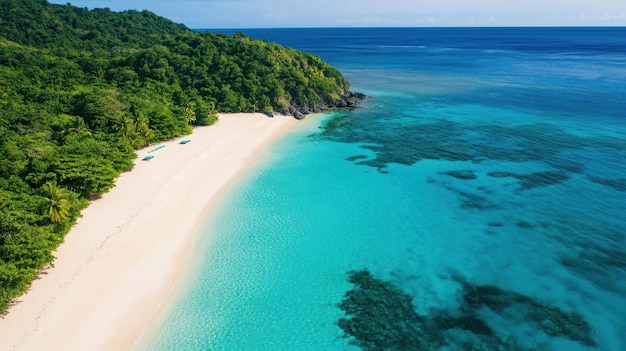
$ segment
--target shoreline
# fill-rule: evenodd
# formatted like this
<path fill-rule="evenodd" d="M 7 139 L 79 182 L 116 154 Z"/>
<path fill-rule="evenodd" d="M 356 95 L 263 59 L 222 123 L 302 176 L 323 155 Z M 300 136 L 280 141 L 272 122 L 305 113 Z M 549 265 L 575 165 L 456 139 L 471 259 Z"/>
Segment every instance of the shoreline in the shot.
<path fill-rule="evenodd" d="M 179 280 L 192 247 L 193 236 L 205 213 L 222 190 L 255 160 L 253 156 L 297 125 L 298 121 L 288 116 L 269 117 L 257 114 L 224 114 L 214 126 L 194 128 L 194 133 L 138 150 L 133 170 L 123 173 L 117 178 L 115 187 L 87 207 L 55 253 L 54 268 L 47 269 L 35 280 L 27 293 L 16 299 L 8 314 L 0 321 L 0 349 L 13 350 L 121 350 L 135 347 L 147 333 L 160 309 L 173 292 L 175 283 Z M 154 155 L 154 160 L 141 161 L 147 154 Z M 181 139 L 191 139 L 189 144 L 178 144 Z M 158 145 L 166 146 L 150 153 Z"/>

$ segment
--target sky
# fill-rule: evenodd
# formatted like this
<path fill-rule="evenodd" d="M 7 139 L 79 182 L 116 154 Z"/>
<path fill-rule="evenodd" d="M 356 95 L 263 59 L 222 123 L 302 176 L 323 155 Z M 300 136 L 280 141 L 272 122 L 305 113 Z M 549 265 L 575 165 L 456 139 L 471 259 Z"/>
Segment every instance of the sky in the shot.
<path fill-rule="evenodd" d="M 164 0 L 48 0 L 52 3 L 64 4 L 69 3 L 77 7 L 100 8 L 107 7 L 114 11 L 131 10 L 148 10 L 194 29 L 201 28 L 271 28 L 294 27 L 412 27 L 479 26 L 626 26 L 626 0 L 307 0 Z"/>

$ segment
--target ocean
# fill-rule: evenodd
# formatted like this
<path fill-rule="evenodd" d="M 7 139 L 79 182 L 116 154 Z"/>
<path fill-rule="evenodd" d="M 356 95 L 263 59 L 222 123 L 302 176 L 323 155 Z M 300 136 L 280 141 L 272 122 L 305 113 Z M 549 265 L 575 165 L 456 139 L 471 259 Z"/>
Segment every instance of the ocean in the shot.
<path fill-rule="evenodd" d="M 339 69 L 351 83 L 351 89 L 368 95 L 359 109 L 310 116 L 295 130 L 268 148 L 250 169 L 231 185 L 207 215 L 196 237 L 189 264 L 175 293 L 175 301 L 145 338 L 144 350 L 596 350 L 617 351 L 626 349 L 626 28 L 360 28 L 219 30 L 228 34 L 240 31 L 256 39 L 264 39 L 316 54 Z"/>

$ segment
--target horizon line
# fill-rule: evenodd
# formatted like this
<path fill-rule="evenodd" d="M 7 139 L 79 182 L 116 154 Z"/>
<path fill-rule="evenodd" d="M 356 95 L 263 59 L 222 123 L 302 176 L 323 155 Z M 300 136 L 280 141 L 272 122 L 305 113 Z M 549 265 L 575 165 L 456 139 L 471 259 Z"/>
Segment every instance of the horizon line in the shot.
<path fill-rule="evenodd" d="M 626 25 L 505 25 L 501 26 L 323 26 L 317 27 L 313 26 L 289 27 L 288 26 L 282 27 L 194 27 L 196 28 L 188 27 L 193 30 L 203 29 L 217 30 L 252 29 L 331 29 L 410 29 L 452 29 L 456 28 L 461 29 L 493 29 L 524 28 L 528 29 L 537 28 L 622 28 L 626 29 Z"/>

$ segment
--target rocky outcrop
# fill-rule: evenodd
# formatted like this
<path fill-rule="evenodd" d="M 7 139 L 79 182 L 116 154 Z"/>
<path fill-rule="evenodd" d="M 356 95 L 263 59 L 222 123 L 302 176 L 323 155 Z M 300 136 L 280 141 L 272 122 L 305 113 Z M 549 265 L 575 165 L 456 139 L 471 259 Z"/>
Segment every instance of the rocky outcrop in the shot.
<path fill-rule="evenodd" d="M 339 99 L 320 102 L 314 105 L 305 104 L 300 106 L 290 105 L 285 113 L 291 115 L 300 120 L 305 118 L 308 114 L 321 112 L 333 109 L 341 109 L 345 108 L 352 109 L 358 108 L 360 100 L 362 100 L 366 98 L 365 94 L 357 92 L 351 92 L 348 94 L 342 95 Z"/>

